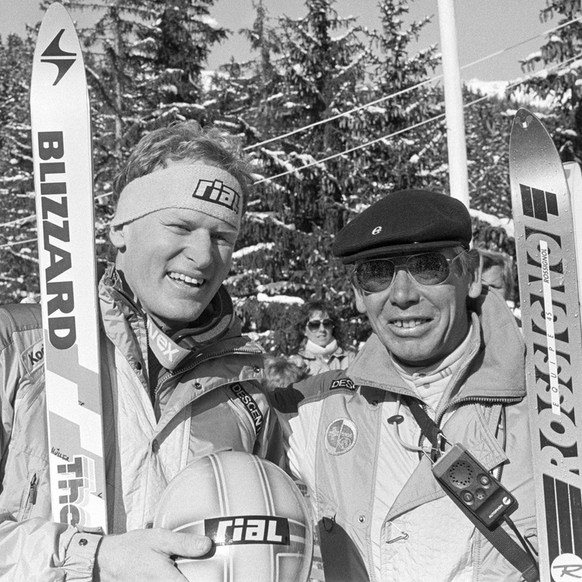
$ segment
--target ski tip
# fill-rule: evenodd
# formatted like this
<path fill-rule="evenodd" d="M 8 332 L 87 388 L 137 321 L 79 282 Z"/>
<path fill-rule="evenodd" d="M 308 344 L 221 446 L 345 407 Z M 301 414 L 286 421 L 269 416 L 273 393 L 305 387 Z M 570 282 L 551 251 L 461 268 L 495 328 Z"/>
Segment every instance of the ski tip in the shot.
<path fill-rule="evenodd" d="M 531 111 L 524 107 L 520 107 L 517 111 L 516 116 L 528 115 L 534 115 Z"/>
<path fill-rule="evenodd" d="M 516 113 L 511 129 L 509 142 L 510 156 L 515 144 L 518 144 L 518 148 L 523 148 L 522 141 L 527 140 L 532 148 L 538 147 L 543 144 L 548 151 L 555 149 L 552 138 L 542 122 L 536 115 L 529 110 L 521 107 Z M 528 155 L 536 157 L 532 150 Z"/>
<path fill-rule="evenodd" d="M 58 18 L 59 19 L 66 18 L 73 22 L 68 11 L 65 7 L 61 2 L 52 2 L 48 7 L 43 18 L 43 24 L 47 18 L 48 19 Z"/>
<path fill-rule="evenodd" d="M 540 123 L 539 119 L 535 116 L 532 112 L 525 108 L 519 108 L 516 113 L 512 127 L 512 131 L 514 127 L 515 128 L 527 129 L 531 124 L 531 123 L 536 122 Z"/>
<path fill-rule="evenodd" d="M 50 88 L 57 87 L 65 77 L 68 82 L 73 75 L 68 71 L 80 68 L 84 77 L 84 69 L 82 51 L 73 21 L 64 5 L 58 2 L 54 2 L 50 5 L 45 13 L 40 26 L 33 61 L 33 69 L 31 89 L 31 95 L 36 91 L 42 93 Z"/>

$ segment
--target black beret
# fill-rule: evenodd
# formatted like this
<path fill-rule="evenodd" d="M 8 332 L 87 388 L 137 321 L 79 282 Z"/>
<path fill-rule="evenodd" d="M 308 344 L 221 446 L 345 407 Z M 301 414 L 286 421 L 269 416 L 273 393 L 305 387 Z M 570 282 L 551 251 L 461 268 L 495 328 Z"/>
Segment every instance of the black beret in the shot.
<path fill-rule="evenodd" d="M 472 228 L 470 214 L 462 202 L 444 194 L 423 190 L 404 190 L 389 194 L 372 205 L 351 221 L 337 234 L 332 250 L 335 256 L 341 258 L 344 264 L 352 263 L 363 259 L 392 255 L 412 253 L 429 249 L 457 246 L 462 246 L 468 249 L 472 236 Z"/>

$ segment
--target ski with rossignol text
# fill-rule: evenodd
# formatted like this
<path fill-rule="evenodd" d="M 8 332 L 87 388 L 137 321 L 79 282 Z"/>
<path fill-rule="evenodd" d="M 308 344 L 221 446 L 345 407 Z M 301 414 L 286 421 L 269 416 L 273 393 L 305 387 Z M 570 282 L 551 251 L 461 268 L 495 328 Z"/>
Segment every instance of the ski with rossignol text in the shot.
<path fill-rule="evenodd" d="M 509 163 L 523 332 L 526 345 L 526 383 L 528 396 L 535 484 L 540 568 L 540 581 L 569 582 L 582 579 L 582 336 L 573 212 L 567 179 L 558 153 L 550 136 L 538 118 L 526 109 L 518 109 L 511 131 Z"/>
<path fill-rule="evenodd" d="M 52 3 L 42 19 L 34 55 L 30 99 L 42 313 L 52 515 L 54 521 L 107 531 L 102 416 L 94 227 L 94 213 L 90 108 L 82 53 L 73 23 L 66 9 L 59 3 Z"/>

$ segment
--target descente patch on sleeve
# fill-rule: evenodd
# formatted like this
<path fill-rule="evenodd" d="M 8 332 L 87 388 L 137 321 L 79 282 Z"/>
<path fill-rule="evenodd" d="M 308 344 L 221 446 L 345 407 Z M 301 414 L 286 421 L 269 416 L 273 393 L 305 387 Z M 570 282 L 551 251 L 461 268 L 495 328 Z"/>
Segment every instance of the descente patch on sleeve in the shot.
<path fill-rule="evenodd" d="M 345 378 L 340 378 L 333 381 L 330 386 L 330 390 L 341 388 L 351 390 L 355 390 L 356 386 L 352 380 L 347 377 L 343 377 Z"/>
<path fill-rule="evenodd" d="M 264 416 L 256 402 L 249 392 L 244 387 L 242 383 L 238 382 L 228 386 L 229 390 L 232 394 L 231 398 L 239 400 L 244 406 L 252 420 L 257 436 L 260 432 L 264 423 Z"/>

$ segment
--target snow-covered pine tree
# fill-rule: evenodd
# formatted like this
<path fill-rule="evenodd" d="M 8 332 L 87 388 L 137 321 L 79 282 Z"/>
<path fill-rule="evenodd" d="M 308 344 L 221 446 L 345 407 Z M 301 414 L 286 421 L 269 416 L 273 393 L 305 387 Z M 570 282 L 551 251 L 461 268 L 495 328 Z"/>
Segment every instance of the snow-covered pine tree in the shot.
<path fill-rule="evenodd" d="M 73 17 L 79 17 L 89 10 L 91 15 L 90 23 L 87 27 L 78 26 L 78 32 L 83 44 L 87 76 L 91 94 L 94 156 L 95 192 L 98 199 L 96 232 L 99 257 L 104 260 L 108 247 L 106 225 L 112 209 L 111 191 L 114 178 L 129 153 L 145 132 L 176 119 L 196 119 L 205 124 L 205 109 L 200 103 L 203 86 L 202 72 L 208 55 L 213 45 L 224 39 L 227 33 L 226 29 L 214 26 L 208 14 L 215 0 L 115 0 L 110 2 L 102 0 L 64 0 L 64 4 Z"/>
<path fill-rule="evenodd" d="M 256 326 L 259 331 L 275 329 L 274 342 L 280 350 L 288 351 L 297 332 L 291 327 L 293 302 L 319 296 L 337 303 L 339 294 L 345 294 L 345 273 L 339 288 L 337 266 L 329 259 L 332 237 L 343 224 L 350 168 L 342 159 L 300 169 L 316 160 L 340 152 L 353 143 L 348 129 L 343 122 L 335 120 L 270 143 L 254 145 L 307 125 L 317 124 L 358 103 L 358 96 L 364 87 L 370 55 L 352 18 L 340 18 L 333 7 L 334 0 L 306 0 L 306 15 L 296 19 L 279 17 L 273 27 L 262 3 L 256 4 L 257 20 L 248 35 L 258 53 L 258 59 L 251 63 L 231 64 L 224 79 L 217 79 L 216 98 L 223 116 L 244 134 L 263 180 L 256 188 L 256 196 L 250 203 L 230 283 L 233 293 L 239 297 L 238 305 L 247 324 Z M 233 95 L 233 87 L 240 87 L 241 91 Z M 271 180 L 275 175 L 289 173 Z"/>
<path fill-rule="evenodd" d="M 0 266 L 0 302 L 19 301 L 38 290 L 38 267 L 36 263 L 36 239 L 30 134 L 30 116 L 28 106 L 28 96 L 34 44 L 32 32 L 28 31 L 25 39 L 13 34 L 0 43 Z"/>
<path fill-rule="evenodd" d="M 409 22 L 406 0 L 381 0 L 378 31 L 361 30 L 356 19 L 338 17 L 332 0 L 307 1 L 302 19 L 269 18 L 264 0 L 255 0 L 256 21 L 246 35 L 258 57 L 247 63 L 232 61 L 218 71 L 209 90 L 200 78 L 208 50 L 226 31 L 210 22 L 212 0 L 192 0 L 187 11 L 182 1 L 130 0 L 98 1 L 88 20 L 79 9 L 91 6 L 88 0 L 65 2 L 74 17 L 87 24 L 85 58 L 91 84 L 95 146 L 96 194 L 107 194 L 118 165 L 144 131 L 175 118 L 193 118 L 205 123 L 211 121 L 239 136 L 257 162 L 257 173 L 265 180 L 258 185 L 235 258 L 230 285 L 245 321 L 260 331 L 275 329 L 270 345 L 290 351 L 300 333 L 292 324 L 293 302 L 317 296 L 331 300 L 349 324 L 351 338 L 362 339 L 368 329 L 354 314 L 346 269 L 331 259 L 330 246 L 337 230 L 358 211 L 390 189 L 408 187 L 447 188 L 446 142 L 443 125 L 434 121 L 411 131 L 407 128 L 444 112 L 440 90 L 432 82 L 415 88 L 431 74 L 437 58 L 433 46 L 410 56 L 409 45 L 427 21 Z M 0 301 L 11 301 L 37 288 L 34 244 L 11 244 L 34 238 L 27 99 L 33 41 L 14 40 L 2 44 L 0 63 L 2 175 L 0 204 L 10 199 L 10 208 L 2 208 L 0 236 Z M 466 122 L 472 207 L 504 216 L 507 197 L 505 154 L 510 117 L 507 105 L 494 103 L 466 109 Z M 501 231 L 476 225 L 481 245 L 502 248 L 508 242 Z M 110 196 L 101 198 L 98 214 L 99 242 L 105 243 L 105 220 L 110 214 Z M 308 130 L 259 145 L 310 123 L 320 123 Z M 308 164 L 359 146 L 352 152 L 304 169 Z M 377 100 L 377 104 L 336 119 L 336 115 Z M 406 132 L 391 138 L 382 137 L 401 130 Z"/>
<path fill-rule="evenodd" d="M 204 121 L 204 110 L 199 103 L 202 90 L 202 72 L 212 46 L 227 37 L 227 30 L 213 25 L 208 13 L 215 0 L 116 0 L 112 2 L 87 0 L 70 0 L 63 2 L 72 15 L 78 15 L 89 9 L 95 19 L 87 28 L 79 27 L 78 31 L 85 47 L 88 79 L 94 100 L 93 113 L 96 176 L 97 182 L 110 183 L 127 153 L 148 129 L 177 118 L 197 118 Z"/>
<path fill-rule="evenodd" d="M 540 48 L 521 61 L 523 72 L 531 73 L 537 71 L 540 65 L 549 70 L 547 73 L 535 76 L 518 87 L 517 91 L 525 89 L 532 95 L 543 98 L 550 98 L 552 103 L 551 111 L 544 112 L 543 119 L 544 123 L 557 145 L 562 161 L 573 161 L 582 162 L 582 87 L 579 82 L 582 71 L 582 60 L 580 56 L 582 49 L 582 22 L 574 19 L 582 17 L 582 7 L 579 0 L 554 0 L 540 11 L 541 18 L 555 26 L 569 22 L 569 24 L 549 34 Z"/>
<path fill-rule="evenodd" d="M 246 323 L 260 331 L 275 329 L 271 345 L 281 351 L 293 351 L 302 332 L 292 325 L 295 307 L 288 302 L 319 297 L 333 302 L 349 325 L 352 339 L 357 342 L 368 330 L 354 312 L 348 274 L 331 256 L 331 246 L 335 233 L 352 217 L 352 213 L 393 188 L 413 184 L 401 176 L 414 173 L 413 151 L 421 149 L 413 135 L 404 140 L 388 141 L 305 168 L 317 161 L 357 147 L 414 123 L 419 117 L 417 101 L 426 100 L 428 92 L 396 99 L 386 107 L 381 105 L 333 119 L 337 115 L 413 84 L 426 75 L 435 62 L 434 48 L 408 59 L 405 47 L 423 26 L 423 22 L 406 25 L 399 17 L 408 5 L 402 0 L 383 0 L 380 5 L 384 18 L 381 31 L 374 33 L 360 28 L 355 18 L 338 16 L 332 0 L 307 0 L 305 16 L 296 19 L 279 18 L 273 28 L 262 3 L 257 4 L 257 20 L 249 35 L 259 55 L 254 63 L 231 63 L 225 77 L 217 80 L 217 102 L 224 117 L 231 112 L 230 123 L 247 138 L 263 179 L 250 205 L 230 284 Z M 261 145 L 263 141 L 314 123 L 310 129 Z M 232 89 L 233 83 L 243 88 L 244 99 Z M 402 156 L 402 148 L 408 149 L 408 158 Z M 394 36 L 398 41 L 381 41 Z"/>

